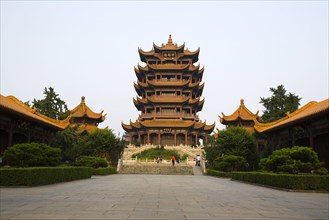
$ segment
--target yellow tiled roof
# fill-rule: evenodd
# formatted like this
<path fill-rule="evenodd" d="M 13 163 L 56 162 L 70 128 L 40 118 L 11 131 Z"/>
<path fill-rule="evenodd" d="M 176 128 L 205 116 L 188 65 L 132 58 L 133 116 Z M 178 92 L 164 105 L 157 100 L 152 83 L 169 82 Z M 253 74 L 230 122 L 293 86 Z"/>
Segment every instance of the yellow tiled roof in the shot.
<path fill-rule="evenodd" d="M 193 121 L 175 120 L 172 119 L 168 120 L 162 119 L 164 120 L 158 120 L 156 119 L 154 120 L 140 121 L 140 124 L 146 127 L 183 127 L 185 128 L 193 126 L 195 122 Z"/>
<path fill-rule="evenodd" d="M 184 50 L 184 55 L 195 55 L 199 54 L 200 50 L 200 49 L 199 47 L 196 51 Z"/>
<path fill-rule="evenodd" d="M 211 133 L 215 127 L 215 123 L 211 125 L 206 125 L 206 122 L 187 121 L 179 119 L 155 119 L 153 120 L 148 120 L 142 121 L 138 120 L 134 122 L 130 122 L 130 124 L 125 124 L 121 122 L 123 129 L 127 131 L 131 131 L 135 129 L 138 129 L 142 127 L 153 128 L 186 128 L 193 127 L 193 129 L 201 129 L 207 133 Z"/>
<path fill-rule="evenodd" d="M 149 84 L 153 86 L 186 86 L 190 82 L 189 80 L 173 81 L 158 81 L 152 80 L 154 81 L 147 81 L 148 83 Z"/>
<path fill-rule="evenodd" d="M 158 96 L 154 97 L 149 97 L 147 98 L 150 102 L 155 103 L 183 103 L 189 100 L 190 99 L 189 97 L 173 96 L 174 97 L 168 96 Z"/>
<path fill-rule="evenodd" d="M 285 117 L 276 121 L 269 123 L 261 123 L 256 121 L 254 128 L 259 132 L 263 132 L 268 131 L 282 127 L 292 124 L 297 123 L 308 118 L 310 118 L 319 114 L 327 112 L 328 114 L 329 110 L 329 99 L 326 99 L 320 102 L 312 101 L 308 103 L 302 107 L 292 113 L 288 113 Z"/>
<path fill-rule="evenodd" d="M 173 42 L 170 34 L 168 40 L 168 41 L 166 45 L 162 45 L 161 47 L 154 44 L 153 45 L 154 49 L 161 50 L 180 50 L 184 49 L 185 45 L 185 42 L 183 45 L 179 46 L 176 45 L 178 44 L 173 44 Z"/>
<path fill-rule="evenodd" d="M 85 97 L 82 97 L 81 99 L 81 103 L 72 110 L 70 116 L 73 117 L 77 117 L 77 118 L 81 117 L 85 117 L 93 119 L 98 119 L 99 122 L 101 122 L 105 120 L 105 115 L 103 115 L 103 111 L 99 113 L 96 113 L 91 110 L 85 103 Z"/>
<path fill-rule="evenodd" d="M 256 114 L 252 113 L 249 109 L 245 107 L 243 98 L 240 101 L 240 105 L 238 109 L 232 114 L 228 116 L 224 115 L 224 113 L 222 113 L 223 117 L 219 116 L 220 120 L 220 121 L 222 124 L 226 124 L 229 121 L 235 121 L 239 118 L 243 120 L 251 120 L 253 121 L 258 118 L 258 111 Z"/>
<path fill-rule="evenodd" d="M 204 130 L 208 132 L 212 132 L 215 127 L 215 122 L 211 125 L 205 125 Z"/>
<path fill-rule="evenodd" d="M 76 128 L 77 132 L 81 133 L 87 131 L 85 132 L 90 133 L 97 129 L 97 126 L 93 125 L 85 124 L 71 124 L 70 127 Z"/>
<path fill-rule="evenodd" d="M 1 108 L 5 110 L 19 115 L 26 118 L 55 128 L 61 130 L 61 129 L 65 129 L 69 124 L 69 118 L 68 118 L 64 120 L 55 120 L 44 115 L 38 112 L 37 111 L 36 109 L 32 109 L 16 98 L 16 97 L 12 96 L 8 96 L 6 97 L 0 94 L 0 108 Z"/>
<path fill-rule="evenodd" d="M 123 128 L 123 129 L 127 131 L 128 130 L 132 130 L 132 126 L 130 124 L 126 124 L 122 122 L 121 123 L 121 124 Z"/>
<path fill-rule="evenodd" d="M 150 69 L 159 70 L 181 70 L 188 69 L 190 65 L 188 64 L 159 64 L 155 65 L 155 64 L 153 65 L 149 64 L 147 65 Z M 148 70 L 148 67 L 147 69 L 143 68 L 144 71 Z"/>

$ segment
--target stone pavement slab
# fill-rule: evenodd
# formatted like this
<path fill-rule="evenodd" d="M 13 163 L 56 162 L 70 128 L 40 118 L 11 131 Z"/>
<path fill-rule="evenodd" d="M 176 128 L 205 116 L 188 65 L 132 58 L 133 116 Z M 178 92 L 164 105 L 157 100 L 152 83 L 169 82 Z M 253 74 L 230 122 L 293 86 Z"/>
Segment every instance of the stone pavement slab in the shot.
<path fill-rule="evenodd" d="M 271 219 L 275 220 L 296 219 L 329 219 L 328 209 L 329 205 L 329 194 L 325 193 L 293 192 L 282 191 L 209 176 L 171 175 L 120 175 L 100 176 L 89 179 L 36 187 L 0 188 L 0 220 L 13 219 L 21 219 L 25 220 L 32 219 L 121 219 L 129 220 L 134 219 L 180 219 L 185 220 L 202 219 Z"/>

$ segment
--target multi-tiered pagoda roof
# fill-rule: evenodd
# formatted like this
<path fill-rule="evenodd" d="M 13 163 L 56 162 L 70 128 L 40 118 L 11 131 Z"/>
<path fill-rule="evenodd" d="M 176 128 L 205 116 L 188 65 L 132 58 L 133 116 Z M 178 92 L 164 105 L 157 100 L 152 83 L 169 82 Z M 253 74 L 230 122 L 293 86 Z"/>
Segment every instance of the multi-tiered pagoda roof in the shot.
<path fill-rule="evenodd" d="M 134 68 L 137 79 L 137 82 L 133 84 L 138 96 L 132 100 L 135 106 L 141 113 L 138 119 L 134 122 L 127 124 L 122 123 L 122 127 L 130 134 L 132 144 L 176 145 L 196 145 L 199 139 L 206 139 L 208 134 L 213 131 L 215 124 L 211 125 L 207 125 L 198 118 L 197 113 L 202 110 L 204 104 L 204 100 L 201 96 L 204 88 L 204 83 L 202 83 L 204 68 L 200 69 L 200 65 L 194 65 L 198 60 L 200 50 L 190 51 L 185 49 L 185 44 L 179 46 L 173 43 L 170 35 L 167 44 L 159 46 L 153 44 L 153 49 L 150 51 L 145 51 L 138 49 L 141 61 L 145 63 L 143 66 L 139 64 Z"/>

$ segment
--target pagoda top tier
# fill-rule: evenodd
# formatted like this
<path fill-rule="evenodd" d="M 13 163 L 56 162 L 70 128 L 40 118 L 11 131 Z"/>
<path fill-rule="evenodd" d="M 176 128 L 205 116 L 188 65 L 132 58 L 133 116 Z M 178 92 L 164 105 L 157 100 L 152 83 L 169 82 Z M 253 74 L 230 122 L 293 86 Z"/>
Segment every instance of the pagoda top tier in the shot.
<path fill-rule="evenodd" d="M 229 122 L 236 121 L 240 118 L 240 119 L 248 121 L 247 120 L 253 121 L 259 119 L 258 112 L 257 110 L 256 114 L 252 113 L 244 104 L 244 99 L 241 99 L 240 101 L 240 105 L 232 114 L 227 116 L 222 113 L 222 117 L 220 116 L 219 116 L 221 124 L 227 125 Z"/>
<path fill-rule="evenodd" d="M 74 118 L 79 118 L 84 117 L 96 120 L 99 122 L 101 122 L 105 120 L 105 116 L 107 115 L 103 115 L 103 111 L 99 113 L 96 113 L 91 110 L 86 104 L 85 101 L 85 97 L 83 96 L 82 95 L 80 104 L 74 108 L 71 112 L 70 116 Z"/>
<path fill-rule="evenodd" d="M 163 44 L 159 46 L 153 43 L 153 47 L 151 51 L 144 51 L 140 48 L 138 49 L 141 59 L 141 61 L 145 62 L 149 59 L 157 58 L 161 60 L 169 59 L 173 60 L 177 60 L 181 58 L 189 58 L 193 60 L 193 62 L 197 62 L 200 50 L 200 48 L 199 48 L 195 51 L 190 51 L 187 49 L 185 49 L 185 43 L 179 46 L 176 44 L 174 44 L 171 36 L 170 34 L 168 40 L 167 44 Z"/>

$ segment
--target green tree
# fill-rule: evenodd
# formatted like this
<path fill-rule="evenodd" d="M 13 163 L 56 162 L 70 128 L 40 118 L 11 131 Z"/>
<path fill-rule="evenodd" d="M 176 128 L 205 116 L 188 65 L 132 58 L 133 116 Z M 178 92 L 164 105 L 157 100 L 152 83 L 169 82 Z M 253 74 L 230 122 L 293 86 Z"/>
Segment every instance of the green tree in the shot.
<path fill-rule="evenodd" d="M 49 147 L 51 146 L 41 143 L 24 143 L 22 144 L 17 144 L 7 149 L 4 153 L 3 158 L 6 163 L 12 166 L 22 167 L 41 166 L 56 166 L 60 164 L 61 158 L 61 150 L 57 148 Z"/>
<path fill-rule="evenodd" d="M 300 105 L 299 101 L 302 99 L 296 95 L 291 93 L 287 94 L 285 93 L 287 92 L 283 85 L 280 85 L 276 88 L 270 88 L 270 91 L 273 93 L 271 97 L 266 98 L 262 97 L 260 97 L 260 104 L 262 104 L 265 108 L 266 109 L 263 113 L 262 118 L 262 122 L 271 122 L 279 119 L 285 117 L 286 113 L 289 112 L 293 112 L 298 109 L 299 105 Z"/>
<path fill-rule="evenodd" d="M 228 172 L 235 171 L 240 171 L 245 169 L 246 168 L 246 164 L 247 162 L 245 158 L 241 156 L 229 155 L 225 155 L 222 157 L 217 157 L 214 162 L 214 168 L 217 170 Z"/>
<path fill-rule="evenodd" d="M 327 170 L 325 173 L 325 168 L 322 167 L 324 163 L 319 161 L 318 157 L 315 151 L 309 147 L 297 146 L 292 147 L 294 148 L 285 148 L 278 150 L 274 151 L 268 158 L 261 159 L 260 164 L 261 168 L 268 171 L 277 172 L 283 172 L 296 174 L 299 173 L 310 173 L 312 170 L 324 174 L 329 172 Z"/>
<path fill-rule="evenodd" d="M 220 155 L 217 156 L 230 155 L 241 156 L 245 158 L 249 166 L 248 170 L 249 169 L 256 169 L 257 165 L 258 165 L 259 157 L 256 151 L 256 142 L 255 138 L 244 129 L 240 127 L 228 127 L 227 129 L 220 132 L 216 140 L 219 150 Z"/>
<path fill-rule="evenodd" d="M 219 147 L 215 142 L 212 146 L 208 146 L 204 147 L 206 160 L 206 165 L 207 167 L 211 167 L 214 168 L 215 160 L 217 157 L 221 156 L 221 152 Z"/>
<path fill-rule="evenodd" d="M 34 99 L 32 102 L 33 106 L 34 107 L 41 113 L 51 118 L 58 120 L 65 119 L 70 113 L 65 102 L 66 101 L 61 100 L 52 87 L 50 87 L 45 89 L 43 93 L 45 95 L 45 99 L 38 100 Z"/>
<path fill-rule="evenodd" d="M 80 145 L 82 141 L 82 139 L 78 132 L 72 128 L 68 128 L 64 130 L 57 132 L 55 136 L 50 144 L 53 147 L 61 149 L 62 155 L 62 161 L 65 162 L 67 161 L 71 163 L 75 162 L 78 157 L 79 157 L 81 152 Z"/>
<path fill-rule="evenodd" d="M 125 146 L 124 142 L 118 138 L 113 134 L 112 130 L 106 129 L 96 129 L 96 130 L 89 134 L 83 137 L 83 141 L 81 154 L 83 155 L 92 156 L 105 157 L 111 164 L 112 165 L 116 165 L 118 160 L 120 157 Z"/>
<path fill-rule="evenodd" d="M 108 165 L 107 161 L 103 158 L 94 156 L 81 156 L 77 161 L 75 164 L 75 165 L 80 166 L 84 166 L 96 168 L 105 167 L 109 166 Z"/>

